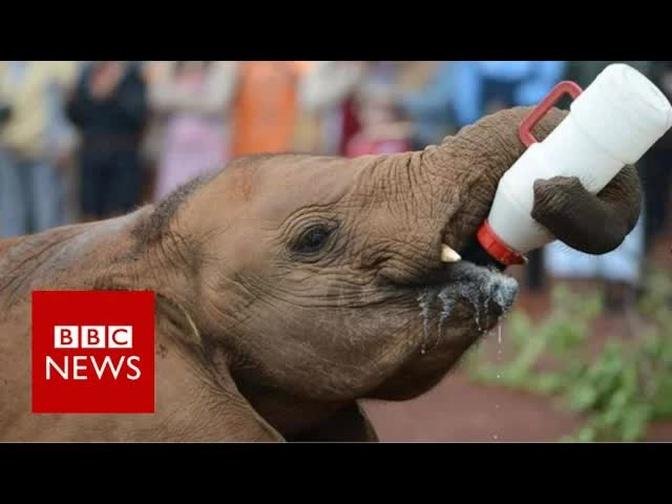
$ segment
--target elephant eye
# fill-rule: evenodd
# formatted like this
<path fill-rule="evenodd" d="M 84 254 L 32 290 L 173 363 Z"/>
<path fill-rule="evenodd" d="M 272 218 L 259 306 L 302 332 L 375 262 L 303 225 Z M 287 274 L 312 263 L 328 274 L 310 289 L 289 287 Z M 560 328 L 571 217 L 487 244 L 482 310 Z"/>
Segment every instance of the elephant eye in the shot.
<path fill-rule="evenodd" d="M 302 254 L 313 254 L 323 249 L 326 245 L 334 229 L 321 224 L 320 224 L 318 225 L 314 225 L 303 231 L 293 245 L 292 248 L 295 252 Z"/>

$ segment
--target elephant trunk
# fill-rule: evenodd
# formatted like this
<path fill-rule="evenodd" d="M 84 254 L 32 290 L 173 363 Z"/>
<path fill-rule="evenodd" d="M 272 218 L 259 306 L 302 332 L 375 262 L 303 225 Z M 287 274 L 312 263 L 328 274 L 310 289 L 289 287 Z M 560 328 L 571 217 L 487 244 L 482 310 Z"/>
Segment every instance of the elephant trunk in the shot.
<path fill-rule="evenodd" d="M 440 262 L 448 262 L 473 250 L 476 232 L 490 210 L 500 179 L 527 149 L 518 136 L 519 125 L 531 111 L 531 107 L 517 107 L 486 116 L 473 125 L 464 128 L 456 135 L 445 138 L 441 145 L 428 147 L 421 151 L 382 158 L 375 163 L 376 169 L 382 168 L 384 177 L 377 177 L 388 203 L 397 200 L 401 201 L 402 217 L 396 220 L 406 220 L 405 228 L 398 230 L 397 236 L 407 236 L 411 249 L 429 251 L 424 254 L 412 254 L 416 261 L 414 270 L 420 268 L 426 270 Z M 641 203 L 641 186 L 634 167 L 626 165 L 605 188 L 596 195 L 586 191 L 576 177 L 558 177 L 535 181 L 532 217 L 560 240 L 576 249 L 595 254 L 605 253 L 617 247 L 638 221 Z M 566 117 L 567 111 L 552 108 L 532 131 L 540 142 Z M 483 263 L 480 257 L 466 257 L 474 262 Z M 410 272 L 409 261 L 404 260 L 404 265 Z M 404 219 L 409 214 L 414 217 Z"/>
<path fill-rule="evenodd" d="M 418 169 L 432 173 L 434 178 L 440 177 L 443 171 L 448 170 L 452 181 L 460 188 L 451 205 L 458 210 L 452 214 L 444 237 L 461 250 L 470 243 L 477 228 L 487 216 L 500 179 L 527 149 L 518 136 L 518 127 L 530 111 L 530 107 L 516 107 L 488 116 L 460 131 L 457 135 L 446 138 L 440 146 L 427 148 L 422 154 L 423 161 Z M 557 238 L 575 249 L 593 254 L 607 253 L 617 247 L 634 227 L 639 217 L 641 206 L 641 186 L 635 167 L 627 164 L 597 195 L 588 192 L 576 177 L 558 177 L 534 181 L 534 205 L 531 216 L 546 228 Z M 533 133 L 542 142 L 569 112 L 553 109 L 540 122 Z"/>
<path fill-rule="evenodd" d="M 500 179 L 524 152 L 526 148 L 518 136 L 518 127 L 527 114 L 531 111 L 531 107 L 517 107 L 486 116 L 476 123 L 460 130 L 456 135 L 447 137 L 439 146 L 429 146 L 418 155 L 419 162 L 413 168 L 424 175 L 415 178 L 429 181 L 433 195 L 444 203 L 449 218 L 442 236 L 453 248 L 461 252 L 474 236 L 478 227 L 487 216 Z M 554 109 L 547 114 L 534 131 L 537 138 L 542 140 L 563 120 L 567 112 Z"/>

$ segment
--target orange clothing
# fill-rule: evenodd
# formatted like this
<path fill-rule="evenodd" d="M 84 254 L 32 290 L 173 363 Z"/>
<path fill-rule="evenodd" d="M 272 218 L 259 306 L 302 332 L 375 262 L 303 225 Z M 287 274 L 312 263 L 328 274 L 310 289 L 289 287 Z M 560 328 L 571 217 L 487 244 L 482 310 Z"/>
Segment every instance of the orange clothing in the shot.
<path fill-rule="evenodd" d="M 298 103 L 297 99 L 299 80 L 311 63 L 294 61 L 287 62 L 273 61 L 249 61 L 240 63 L 237 97 L 234 104 L 232 150 L 232 155 L 237 156 L 255 153 L 288 151 L 292 149 L 296 123 L 298 116 Z"/>

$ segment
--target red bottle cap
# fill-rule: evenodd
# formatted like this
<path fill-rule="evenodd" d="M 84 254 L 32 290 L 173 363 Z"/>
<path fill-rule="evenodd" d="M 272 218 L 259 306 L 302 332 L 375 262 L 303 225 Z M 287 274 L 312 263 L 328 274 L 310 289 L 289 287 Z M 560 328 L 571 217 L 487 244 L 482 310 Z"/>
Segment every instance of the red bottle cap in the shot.
<path fill-rule="evenodd" d="M 502 264 L 506 266 L 517 264 L 523 264 L 527 262 L 525 257 L 510 247 L 497 235 L 489 224 L 486 219 L 477 230 L 477 239 L 481 246 L 489 255 Z"/>

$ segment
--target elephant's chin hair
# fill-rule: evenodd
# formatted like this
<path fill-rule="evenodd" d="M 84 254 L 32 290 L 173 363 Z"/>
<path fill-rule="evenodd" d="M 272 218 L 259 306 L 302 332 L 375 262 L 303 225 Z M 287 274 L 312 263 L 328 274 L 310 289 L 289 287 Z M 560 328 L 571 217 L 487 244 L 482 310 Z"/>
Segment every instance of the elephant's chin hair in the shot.
<path fill-rule="evenodd" d="M 461 261 L 451 267 L 449 279 L 444 285 L 424 288 L 417 297 L 420 313 L 423 320 L 424 341 L 421 350 L 423 354 L 431 341 L 431 321 L 433 312 L 438 313 L 438 337 L 440 337 L 442 329 L 449 320 L 455 306 L 460 299 L 466 300 L 474 309 L 473 315 L 476 326 L 480 332 L 484 332 L 482 316 L 487 315 L 488 306 L 494 303 L 498 308 L 497 320 L 509 311 L 515 299 L 518 289 L 518 283 L 514 278 L 504 275 L 493 269 L 482 267 L 466 261 Z"/>

